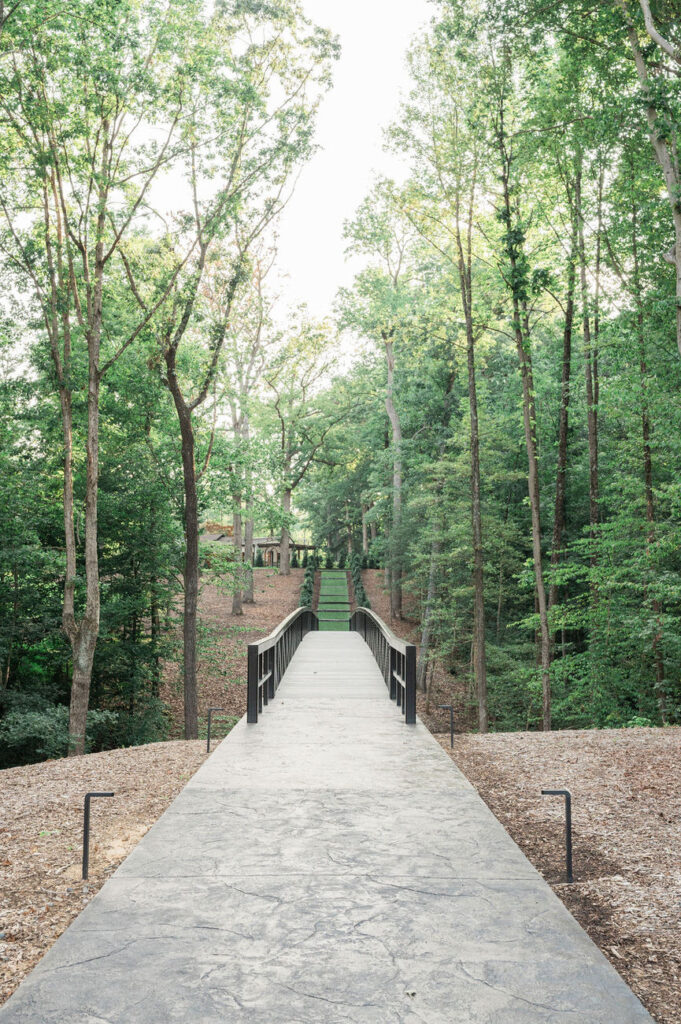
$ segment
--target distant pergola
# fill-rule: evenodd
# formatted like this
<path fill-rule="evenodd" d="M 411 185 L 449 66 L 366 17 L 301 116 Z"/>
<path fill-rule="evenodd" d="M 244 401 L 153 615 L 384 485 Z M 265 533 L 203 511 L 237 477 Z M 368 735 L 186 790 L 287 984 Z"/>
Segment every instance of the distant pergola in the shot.
<path fill-rule="evenodd" d="M 257 537 L 253 539 L 253 549 L 250 554 L 254 560 L 258 551 L 262 553 L 264 566 L 279 566 L 281 559 L 281 542 L 279 538 L 269 537 Z M 201 543 L 214 544 L 222 543 L 229 544 L 234 544 L 231 527 L 227 527 L 223 532 L 206 531 L 200 536 Z M 295 553 L 300 556 L 307 552 L 313 552 L 316 548 L 311 544 L 301 543 L 291 540 L 289 546 L 291 554 Z M 244 544 L 242 541 L 242 551 L 244 558 L 248 558 Z"/>

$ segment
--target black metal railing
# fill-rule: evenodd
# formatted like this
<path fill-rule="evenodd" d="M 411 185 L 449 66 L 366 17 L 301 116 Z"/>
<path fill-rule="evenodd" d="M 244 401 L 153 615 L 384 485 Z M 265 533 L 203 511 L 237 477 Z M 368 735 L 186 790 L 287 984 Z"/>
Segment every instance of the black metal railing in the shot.
<path fill-rule="evenodd" d="M 399 639 L 382 620 L 370 610 L 365 608 L 358 608 L 350 618 L 350 630 L 357 632 L 361 635 L 369 647 L 381 671 L 389 692 L 390 699 L 395 701 L 401 709 L 407 724 L 414 724 L 416 720 L 416 646 Z"/>
<path fill-rule="evenodd" d="M 280 623 L 269 636 L 248 646 L 247 709 L 247 723 L 256 723 L 263 708 L 274 697 L 280 681 L 303 637 L 309 632 L 318 629 L 317 615 L 308 608 L 298 608 Z"/>

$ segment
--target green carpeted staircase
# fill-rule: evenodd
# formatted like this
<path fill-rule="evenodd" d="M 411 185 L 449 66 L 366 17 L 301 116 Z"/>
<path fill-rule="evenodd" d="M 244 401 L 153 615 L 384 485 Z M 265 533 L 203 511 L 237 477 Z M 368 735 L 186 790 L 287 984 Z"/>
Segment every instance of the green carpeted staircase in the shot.
<path fill-rule="evenodd" d="M 316 611 L 319 619 L 319 630 L 334 631 L 349 631 L 350 607 L 347 579 L 347 573 L 343 570 L 320 570 L 320 580 L 319 598 Z"/>

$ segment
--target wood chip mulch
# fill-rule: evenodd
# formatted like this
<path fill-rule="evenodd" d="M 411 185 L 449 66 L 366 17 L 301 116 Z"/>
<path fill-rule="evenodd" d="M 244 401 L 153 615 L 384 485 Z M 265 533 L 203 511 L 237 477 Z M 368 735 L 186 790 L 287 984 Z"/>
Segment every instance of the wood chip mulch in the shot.
<path fill-rule="evenodd" d="M 453 758 L 515 840 L 660 1024 L 681 1024 L 681 787 L 677 786 L 681 749 L 681 728 L 455 736 Z M 10 994 L 157 819 L 205 758 L 205 742 L 165 742 L 0 771 L 0 1005 Z M 201 610 L 205 636 L 200 673 L 200 709 L 203 717 L 209 706 L 219 706 L 236 719 L 245 711 L 245 657 L 248 643 L 265 635 L 298 604 L 302 570 L 283 578 L 268 568 L 256 571 L 256 605 L 245 606 L 243 617 L 231 616 L 231 600 L 208 581 L 202 589 Z M 459 683 L 437 665 L 429 708 L 420 694 L 418 712 L 448 753 L 449 735 L 437 703 L 455 702 L 459 724 L 471 702 Z M 368 571 L 362 575 L 374 609 L 403 638 L 418 641 L 417 615 L 407 602 L 408 619 L 391 622 L 382 572 Z M 573 796 L 575 883 L 564 883 L 563 801 L 539 795 L 542 788 L 568 788 Z M 116 798 L 92 802 L 91 876 L 86 884 L 80 881 L 83 795 L 92 790 L 113 789 Z M 178 665 L 168 664 L 164 696 L 171 708 L 175 735 L 181 730 L 182 704 Z"/>
<path fill-rule="evenodd" d="M 436 737 L 483 797 L 489 807 L 659 1024 L 681 1024 L 681 788 L 678 781 L 681 758 L 681 727 L 670 728 L 475 735 L 455 735 L 453 752 L 448 732 Z M 574 884 L 565 883 L 564 804 L 562 798 L 540 796 L 542 788 L 570 790 L 573 804 Z"/>
<path fill-rule="evenodd" d="M 0 770 L 0 1005 L 106 881 L 176 796 L 205 759 L 205 741 L 165 742 Z M 82 882 L 83 799 L 88 791 L 114 791 L 113 798 L 91 801 L 90 866 L 88 882 Z"/>

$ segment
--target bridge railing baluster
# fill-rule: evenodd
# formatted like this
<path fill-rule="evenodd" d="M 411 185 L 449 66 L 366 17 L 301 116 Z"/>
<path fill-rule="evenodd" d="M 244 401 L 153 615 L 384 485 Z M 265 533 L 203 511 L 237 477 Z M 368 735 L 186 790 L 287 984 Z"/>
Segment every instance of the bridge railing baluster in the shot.
<path fill-rule="evenodd" d="M 281 680 L 299 644 L 308 632 L 318 629 L 317 614 L 306 608 L 298 608 L 280 623 L 278 627 L 267 637 L 255 643 L 248 645 L 247 670 L 247 723 L 256 724 L 263 709 L 275 695 Z"/>
<path fill-rule="evenodd" d="M 351 617 L 350 630 L 359 633 L 367 644 L 383 676 L 391 700 L 395 700 L 407 724 L 414 724 L 416 720 L 416 646 L 399 639 L 380 618 L 367 608 L 358 608 Z"/>

